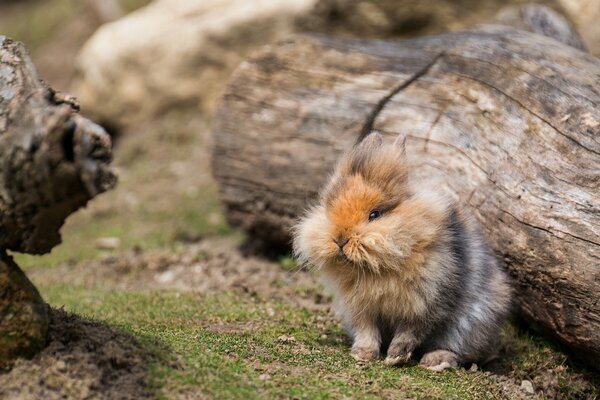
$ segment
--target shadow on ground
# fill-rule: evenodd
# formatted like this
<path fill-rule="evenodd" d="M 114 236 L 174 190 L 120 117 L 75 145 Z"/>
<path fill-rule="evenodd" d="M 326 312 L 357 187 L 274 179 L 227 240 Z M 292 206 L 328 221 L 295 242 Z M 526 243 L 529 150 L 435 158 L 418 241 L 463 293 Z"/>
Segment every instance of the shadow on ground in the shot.
<path fill-rule="evenodd" d="M 147 376 L 147 364 L 158 356 L 142 347 L 134 337 L 128 334 L 118 332 L 104 324 L 88 320 L 60 309 L 49 308 L 50 319 L 48 346 L 32 360 L 19 360 L 11 371 L 0 375 L 0 398 L 13 399 L 104 399 L 138 399 L 151 397 L 155 391 L 152 387 Z"/>

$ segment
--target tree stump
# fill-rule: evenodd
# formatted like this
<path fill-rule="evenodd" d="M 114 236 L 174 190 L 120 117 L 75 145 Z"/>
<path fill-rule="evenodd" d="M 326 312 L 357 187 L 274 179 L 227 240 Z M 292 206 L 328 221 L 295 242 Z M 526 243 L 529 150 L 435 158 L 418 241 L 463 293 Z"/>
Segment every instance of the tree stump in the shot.
<path fill-rule="evenodd" d="M 315 35 L 299 36 L 258 51 L 235 72 L 216 115 L 214 130 L 213 173 L 219 183 L 220 195 L 230 222 L 272 245 L 289 247 L 291 225 L 316 196 L 340 154 L 373 128 L 392 138 L 400 133 L 408 134 L 407 155 L 414 166 L 412 177 L 419 184 L 446 190 L 470 208 L 481 223 L 494 250 L 513 276 L 518 309 L 525 318 L 545 328 L 592 366 L 600 357 L 600 128 L 600 60 L 554 39 L 505 26 L 489 25 L 466 31 L 400 42 L 341 39 Z"/>
<path fill-rule="evenodd" d="M 55 92 L 42 83 L 25 49 L 21 44 L 0 36 L 0 368 L 6 365 L 15 356 L 32 354 L 43 346 L 48 322 L 45 305 L 36 289 L 5 251 L 10 250 L 34 254 L 45 254 L 61 241 L 59 231 L 67 216 L 86 204 L 94 196 L 115 186 L 116 178 L 109 165 L 111 158 L 111 139 L 102 128 L 77 114 L 78 107 L 74 99 Z"/>

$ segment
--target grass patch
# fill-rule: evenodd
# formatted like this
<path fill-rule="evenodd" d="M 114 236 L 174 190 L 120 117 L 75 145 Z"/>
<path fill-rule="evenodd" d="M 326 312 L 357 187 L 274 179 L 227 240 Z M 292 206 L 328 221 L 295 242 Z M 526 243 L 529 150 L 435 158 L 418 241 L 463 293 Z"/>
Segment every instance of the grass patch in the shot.
<path fill-rule="evenodd" d="M 24 269 L 41 266 L 52 267 L 68 262 L 76 262 L 98 257 L 103 251 L 95 244 L 98 239 L 108 237 L 118 238 L 123 249 L 138 248 L 144 249 L 167 248 L 174 248 L 179 241 L 195 240 L 204 236 L 232 234 L 232 231 L 221 216 L 214 186 L 210 185 L 202 189 L 202 198 L 189 197 L 184 194 L 173 196 L 169 200 L 176 204 L 174 212 L 160 210 L 154 211 L 142 205 L 125 213 L 120 213 L 112 210 L 94 215 L 81 212 L 71 218 L 63 229 L 63 243 L 55 248 L 48 255 L 38 256 L 15 254 L 16 262 Z M 214 220 L 206 219 L 207 215 L 214 216 Z"/>
<path fill-rule="evenodd" d="M 78 0 L 22 0 L 13 4 L 3 5 L 3 12 L 0 16 L 0 35 L 4 35 L 24 43 L 30 51 L 34 51 L 48 42 L 61 26 L 66 24 L 74 18 L 79 18 L 81 13 L 82 1 Z M 129 13 L 149 3 L 151 0 L 119 0 L 124 12 Z"/>
<path fill-rule="evenodd" d="M 0 16 L 0 20 L 1 34 L 23 42 L 30 50 L 34 50 L 44 44 L 60 25 L 65 22 L 74 17 L 77 11 L 77 1 L 73 0 L 47 0 L 43 1 L 22 1 L 10 6 L 4 6 L 9 11 Z"/>
<path fill-rule="evenodd" d="M 169 352 L 164 358 L 175 360 L 177 367 L 170 363 L 155 364 L 148 366 L 155 384 L 162 387 L 162 395 L 168 398 L 174 393 L 200 393 L 211 398 L 249 399 L 274 398 L 300 398 L 323 399 L 347 397 L 366 398 L 492 399 L 505 397 L 499 390 L 496 382 L 484 373 L 463 370 L 435 373 L 413 366 L 401 368 L 386 367 L 380 362 L 359 368 L 349 356 L 348 341 L 337 324 L 323 314 L 276 303 L 261 301 L 250 295 L 228 292 L 218 295 L 182 294 L 171 292 L 141 292 L 127 293 L 110 290 L 89 290 L 63 285 L 42 287 L 42 293 L 52 305 L 104 322 L 134 335 L 147 344 L 157 343 Z M 520 354 L 510 361 L 514 370 L 533 372 L 526 367 L 532 359 L 536 364 L 554 368 L 554 350 L 536 338 L 513 331 Z M 566 387 L 555 394 L 567 398 L 583 398 L 590 395 L 589 386 L 584 393 Z M 572 377 L 565 367 L 565 382 Z M 523 378 L 536 379 L 530 374 L 524 373 Z"/>

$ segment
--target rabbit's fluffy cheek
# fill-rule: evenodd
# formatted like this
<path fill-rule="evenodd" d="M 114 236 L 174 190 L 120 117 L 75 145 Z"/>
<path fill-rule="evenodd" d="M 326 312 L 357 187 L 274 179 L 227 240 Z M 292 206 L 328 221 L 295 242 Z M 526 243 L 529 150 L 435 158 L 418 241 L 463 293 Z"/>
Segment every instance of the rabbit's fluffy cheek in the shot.
<path fill-rule="evenodd" d="M 371 232 L 363 235 L 361 242 L 362 246 L 362 257 L 365 263 L 374 270 L 377 271 L 388 266 L 388 264 L 392 264 L 396 262 L 398 258 L 403 256 L 402 252 L 394 242 L 391 235 L 387 235 L 377 232 Z"/>
<path fill-rule="evenodd" d="M 311 263 L 319 266 L 338 254 L 338 246 L 331 240 L 330 229 L 330 225 L 322 208 L 317 208 L 312 210 L 300 223 L 295 230 L 294 235 L 294 251 L 299 260 L 303 263 Z"/>

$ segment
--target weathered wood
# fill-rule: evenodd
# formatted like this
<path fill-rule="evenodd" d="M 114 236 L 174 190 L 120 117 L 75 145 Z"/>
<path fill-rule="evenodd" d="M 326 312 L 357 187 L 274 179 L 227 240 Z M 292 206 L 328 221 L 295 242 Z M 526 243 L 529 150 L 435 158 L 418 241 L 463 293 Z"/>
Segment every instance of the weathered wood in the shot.
<path fill-rule="evenodd" d="M 16 357 L 31 357 L 44 347 L 46 340 L 46 335 L 49 321 L 47 313 L 47 307 L 37 290 L 22 271 L 4 251 L 0 251 L 0 371 L 8 366 Z"/>
<path fill-rule="evenodd" d="M 446 190 L 467 204 L 481 223 L 493 247 L 514 278 L 518 310 L 529 320 L 546 328 L 592 365 L 600 359 L 600 109 L 600 60 L 549 38 L 508 27 L 491 25 L 463 32 L 394 43 L 300 36 L 261 50 L 235 72 L 215 119 L 213 169 L 229 221 L 273 245 L 288 246 L 292 222 L 314 198 L 341 152 L 352 146 L 362 130 L 372 127 L 392 137 L 401 132 L 408 134 L 407 153 L 414 166 L 413 179 L 420 184 Z"/>
<path fill-rule="evenodd" d="M 0 248 L 36 254 L 44 253 L 60 242 L 59 230 L 67 216 L 87 203 L 93 197 L 115 185 L 115 176 L 108 165 L 111 159 L 111 147 L 110 138 L 102 128 L 77 114 L 77 107 L 73 100 L 55 93 L 41 82 L 34 67 L 22 45 L 0 36 Z"/>
<path fill-rule="evenodd" d="M 61 241 L 59 231 L 66 217 L 84 205 L 94 196 L 112 187 L 117 180 L 109 165 L 111 158 L 111 139 L 102 128 L 77 114 L 78 107 L 73 99 L 56 93 L 41 82 L 33 65 L 22 45 L 0 35 L 0 369 L 9 366 L 15 358 L 32 356 L 45 345 L 48 322 L 47 308 L 35 287 L 7 254 L 6 250 L 40 254 L 47 252 Z"/>

